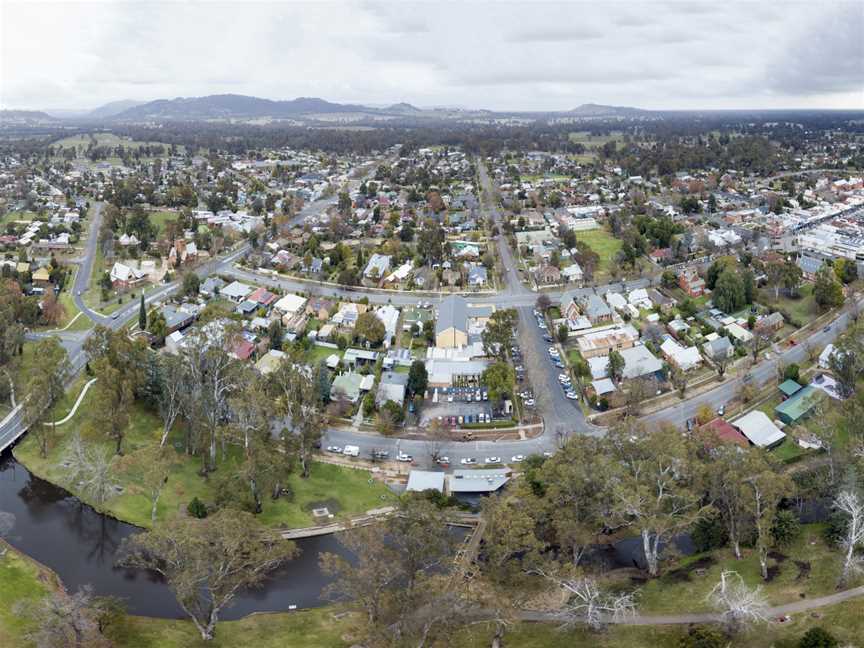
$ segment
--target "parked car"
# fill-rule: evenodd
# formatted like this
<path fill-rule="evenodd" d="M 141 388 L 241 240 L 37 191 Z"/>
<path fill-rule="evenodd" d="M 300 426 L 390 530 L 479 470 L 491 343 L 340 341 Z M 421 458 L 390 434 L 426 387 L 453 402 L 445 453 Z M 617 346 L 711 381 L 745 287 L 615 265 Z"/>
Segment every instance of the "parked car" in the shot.
<path fill-rule="evenodd" d="M 831 325 L 829 325 L 823 328 L 823 332 L 826 333 L 830 332 L 831 328 Z"/>
<path fill-rule="evenodd" d="M 558 374 L 558 378 L 559 382 L 565 382 L 570 380 L 569 376 L 564 373 Z"/>
<path fill-rule="evenodd" d="M 390 456 L 388 451 L 380 450 L 373 450 L 371 454 L 373 458 L 378 459 L 386 459 Z"/>
<path fill-rule="evenodd" d="M 486 457 L 485 462 L 487 464 L 496 464 L 501 463 L 501 461 L 500 457 L 494 456 L 490 456 L 492 457 Z"/>
<path fill-rule="evenodd" d="M 333 445 L 329 446 L 325 449 L 329 452 L 341 454 L 342 452 L 342 447 Z"/>
<path fill-rule="evenodd" d="M 457 420 L 459 425 L 462 425 L 464 421 L 464 417 L 461 415 L 459 415 Z"/>
<path fill-rule="evenodd" d="M 543 340 L 549 343 L 551 343 L 554 341 L 552 337 L 550 335 L 546 334 L 543 335 Z"/>
<path fill-rule="evenodd" d="M 437 463 L 440 465 L 445 466 L 449 466 L 450 462 L 449 457 L 445 456 L 444 456 L 437 458 Z"/>
<path fill-rule="evenodd" d="M 717 412 L 718 416 L 722 416 L 721 417 L 725 415 L 725 405 L 721 405 L 718 409 Z"/>
<path fill-rule="evenodd" d="M 397 458 L 398 461 L 403 462 L 411 462 L 413 461 L 413 457 L 411 455 L 400 452 Z"/>
<path fill-rule="evenodd" d="M 523 462 L 525 458 L 524 455 L 518 454 L 519 455 L 514 455 L 510 460 L 514 463 L 518 463 Z"/>
<path fill-rule="evenodd" d="M 572 390 L 568 390 L 565 394 L 566 398 L 572 400 L 577 400 L 579 396 L 576 392 Z"/>
<path fill-rule="evenodd" d="M 536 403 L 535 399 L 531 398 L 524 401 L 525 406 L 530 407 L 534 407 Z"/>
<path fill-rule="evenodd" d="M 478 461 L 474 458 L 471 457 L 461 458 L 460 463 L 463 465 L 475 465 Z"/>

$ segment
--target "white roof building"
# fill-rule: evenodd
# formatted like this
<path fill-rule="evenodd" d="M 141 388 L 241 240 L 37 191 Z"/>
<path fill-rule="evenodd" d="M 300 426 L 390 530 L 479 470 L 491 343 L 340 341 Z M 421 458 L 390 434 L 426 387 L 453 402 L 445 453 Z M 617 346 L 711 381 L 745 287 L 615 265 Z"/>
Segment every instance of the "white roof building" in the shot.
<path fill-rule="evenodd" d="M 384 341 L 385 347 L 389 348 L 392 338 L 396 335 L 399 316 L 399 310 L 392 305 L 388 304 L 376 310 L 375 315 L 383 323 L 386 332 Z"/>
<path fill-rule="evenodd" d="M 786 436 L 765 413 L 759 410 L 754 410 L 731 422 L 731 424 L 735 427 L 754 445 L 761 448 L 767 448 L 779 444 Z"/>
<path fill-rule="evenodd" d="M 679 344 L 672 338 L 667 338 L 661 345 L 661 351 L 668 360 L 685 372 L 700 365 L 702 361 L 702 357 L 697 347 L 684 347 Z"/>
<path fill-rule="evenodd" d="M 301 296 L 292 294 L 287 294 L 280 299 L 274 304 L 274 308 L 279 311 L 286 314 L 294 314 L 301 310 L 305 306 L 307 299 Z"/>

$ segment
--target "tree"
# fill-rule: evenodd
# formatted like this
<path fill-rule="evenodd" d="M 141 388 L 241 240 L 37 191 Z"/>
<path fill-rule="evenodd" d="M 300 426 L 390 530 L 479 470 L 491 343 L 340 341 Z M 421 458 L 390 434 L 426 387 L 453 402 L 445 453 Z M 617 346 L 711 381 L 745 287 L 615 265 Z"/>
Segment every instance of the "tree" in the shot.
<path fill-rule="evenodd" d="M 200 287 L 200 279 L 196 273 L 191 271 L 184 274 L 183 278 L 181 291 L 183 295 L 193 296 L 198 294 Z"/>
<path fill-rule="evenodd" d="M 164 446 L 178 416 L 182 413 L 184 401 L 185 377 L 185 369 L 181 358 L 173 354 L 164 354 L 160 356 L 159 362 L 162 375 L 162 387 L 158 396 L 158 410 L 163 423 L 163 428 L 160 443 L 160 449 Z"/>
<path fill-rule="evenodd" d="M 670 376 L 670 380 L 673 386 L 678 392 L 680 398 L 683 399 L 686 391 L 688 381 L 686 373 L 678 367 L 676 366 L 671 369 Z"/>
<path fill-rule="evenodd" d="M 41 302 L 42 320 L 48 325 L 55 326 L 61 322 L 66 313 L 66 310 L 62 303 L 58 300 L 56 295 L 53 290 L 49 290 L 45 295 Z"/>
<path fill-rule="evenodd" d="M 559 325 L 557 332 L 557 337 L 558 341 L 562 344 L 566 343 L 569 337 L 569 327 L 565 322 Z"/>
<path fill-rule="evenodd" d="M 625 367 L 625 361 L 622 355 L 618 351 L 614 349 L 610 351 L 608 358 L 607 372 L 612 379 L 619 382 L 622 380 L 624 367 Z"/>
<path fill-rule="evenodd" d="M 300 464 L 302 479 L 310 476 L 312 456 L 316 446 L 320 444 L 324 424 L 319 390 L 315 388 L 312 377 L 308 372 L 298 371 L 295 364 L 284 358 L 269 379 L 271 396 L 275 401 L 276 414 L 285 422 L 280 435 L 285 450 L 296 456 Z"/>
<path fill-rule="evenodd" d="M 24 417 L 28 421 L 30 433 L 36 437 L 39 445 L 40 454 L 44 459 L 47 455 L 51 439 L 55 437 L 55 406 L 64 394 L 66 380 L 71 370 L 67 354 L 57 338 L 43 339 L 36 343 L 32 358 L 29 363 L 28 374 L 24 389 L 26 395 L 23 400 Z"/>
<path fill-rule="evenodd" d="M 147 532 L 125 538 L 121 546 L 119 565 L 152 570 L 162 575 L 182 608 L 194 623 L 203 640 L 212 640 L 221 611 L 230 604 L 238 592 L 259 585 L 269 572 L 298 554 L 294 543 L 283 540 L 278 533 L 264 528 L 248 513 L 225 509 L 203 520 L 176 518 Z"/>
<path fill-rule="evenodd" d="M 616 462 L 615 478 L 611 489 L 615 515 L 624 524 L 635 526 L 640 534 L 649 574 L 653 577 L 659 574 L 660 546 L 677 533 L 689 527 L 702 513 L 698 496 L 694 489 L 690 453 L 684 440 L 678 431 L 670 426 L 662 426 L 657 430 L 648 431 L 645 426 L 626 418 L 623 423 L 611 429 L 608 438 L 610 458 Z"/>
<path fill-rule="evenodd" d="M 760 587 L 752 588 L 748 587 L 739 574 L 733 571 L 723 571 L 720 580 L 712 589 L 708 596 L 708 601 L 720 612 L 722 620 L 730 632 L 736 632 L 751 623 L 768 621 L 768 606 Z"/>
<path fill-rule="evenodd" d="M 836 648 L 840 645 L 836 637 L 824 629 L 818 626 L 809 629 L 801 638 L 798 643 L 798 648 Z"/>
<path fill-rule="evenodd" d="M 108 648 L 114 644 L 103 634 L 104 621 L 116 606 L 112 600 L 95 597 L 91 586 L 85 585 L 72 595 L 62 591 L 54 591 L 36 603 L 20 604 L 15 611 L 31 620 L 36 629 L 28 634 L 28 639 L 40 648 Z"/>
<path fill-rule="evenodd" d="M 69 475 L 70 482 L 74 483 L 79 490 L 98 504 L 102 503 L 116 493 L 116 485 L 112 477 L 112 458 L 98 446 L 85 446 L 81 439 L 80 435 L 76 433 L 66 448 L 61 466 Z"/>
<path fill-rule="evenodd" d="M 846 517 L 846 526 L 841 545 L 845 552 L 843 560 L 843 566 L 840 581 L 841 585 L 847 582 L 851 573 L 864 571 L 864 557 L 856 553 L 857 549 L 864 543 L 864 499 L 857 490 L 849 488 L 840 492 L 834 500 L 834 508 Z"/>
<path fill-rule="evenodd" d="M 545 313 L 547 309 L 551 306 L 551 301 L 548 295 L 541 293 L 537 298 L 535 304 L 535 308 L 541 313 Z"/>
<path fill-rule="evenodd" d="M 742 277 L 736 272 L 730 269 L 725 269 L 718 279 L 712 297 L 715 306 L 726 313 L 732 313 L 738 311 L 747 303 L 746 290 Z"/>
<path fill-rule="evenodd" d="M 384 325 L 378 317 L 372 312 L 365 312 L 358 317 L 355 325 L 354 332 L 356 336 L 366 341 L 370 346 L 377 347 L 383 342 L 386 332 Z"/>
<path fill-rule="evenodd" d="M 138 319 L 138 324 L 139 330 L 143 331 L 147 330 L 147 315 L 143 290 L 140 296 L 139 314 Z"/>
<path fill-rule="evenodd" d="M 773 544 L 772 530 L 778 505 L 781 499 L 792 491 L 792 483 L 788 476 L 774 472 L 767 464 L 763 464 L 762 470 L 750 474 L 744 481 L 748 493 L 748 497 L 745 503 L 753 526 L 756 532 L 755 543 L 759 559 L 762 577 L 767 581 L 768 575 L 768 553 Z"/>
<path fill-rule="evenodd" d="M 511 365 L 502 361 L 498 361 L 491 365 L 483 372 L 481 380 L 484 385 L 488 388 L 490 401 L 498 403 L 512 395 L 515 385 L 515 371 Z"/>
<path fill-rule="evenodd" d="M 713 504 L 719 512 L 725 526 L 730 544 L 736 559 L 741 559 L 741 542 L 748 537 L 752 528 L 752 517 L 750 505 L 750 490 L 744 482 L 751 475 L 764 467 L 764 462 L 754 449 L 741 453 L 737 447 L 730 445 L 721 445 L 712 451 L 712 460 L 706 465 L 705 474 L 707 490 Z"/>
<path fill-rule="evenodd" d="M 677 648 L 727 648 L 729 642 L 727 638 L 721 630 L 708 626 L 690 626 L 687 635 L 681 638 Z"/>
<path fill-rule="evenodd" d="M 636 609 L 635 596 L 633 592 L 615 593 L 603 591 L 596 580 L 590 577 L 572 578 L 560 578 L 547 574 L 547 578 L 556 584 L 567 598 L 567 604 L 556 614 L 563 622 L 564 627 L 571 627 L 582 622 L 594 630 L 600 630 L 609 622 L 616 623 L 635 616 Z"/>
<path fill-rule="evenodd" d="M 91 423 L 95 429 L 106 432 L 115 442 L 115 451 L 117 455 L 122 454 L 122 443 L 129 421 L 129 412 L 138 389 L 144 382 L 145 355 L 147 351 L 142 341 L 131 341 L 123 331 L 112 331 L 98 325 L 84 347 L 88 355 L 90 364 L 97 381 L 94 387 L 94 401 L 91 411 Z"/>
<path fill-rule="evenodd" d="M 428 375 L 425 364 L 421 359 L 413 361 L 409 370 L 408 381 L 406 387 L 409 395 L 424 395 L 428 384 Z"/>
<path fill-rule="evenodd" d="M 819 307 L 825 310 L 842 305 L 844 301 L 843 289 L 841 284 L 837 280 L 830 266 L 824 264 L 816 273 L 813 291 L 814 299 Z"/>
<path fill-rule="evenodd" d="M 508 360 L 511 342 L 518 318 L 517 310 L 510 308 L 495 311 L 489 319 L 482 335 L 483 350 L 486 355 L 504 361 Z"/>
<path fill-rule="evenodd" d="M 167 323 L 164 315 L 161 311 L 157 311 L 150 315 L 147 331 L 155 337 L 157 341 L 161 344 L 167 336 Z M 139 317 L 139 325 L 141 321 Z"/>
<path fill-rule="evenodd" d="M 677 277 L 674 271 L 667 269 L 662 273 L 661 278 L 661 284 L 663 287 L 668 289 L 676 287 L 678 282 Z"/>

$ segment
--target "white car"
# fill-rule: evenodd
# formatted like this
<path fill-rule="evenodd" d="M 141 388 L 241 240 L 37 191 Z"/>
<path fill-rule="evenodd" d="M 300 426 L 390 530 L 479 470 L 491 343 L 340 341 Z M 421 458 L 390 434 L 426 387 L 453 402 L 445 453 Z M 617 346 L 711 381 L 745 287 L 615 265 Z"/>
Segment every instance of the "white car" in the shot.
<path fill-rule="evenodd" d="M 558 375 L 558 381 L 562 383 L 571 381 L 568 375 L 564 373 L 562 373 Z"/>
<path fill-rule="evenodd" d="M 460 459 L 460 463 L 463 465 L 473 465 L 477 463 L 477 460 L 474 458 L 468 457 Z"/>
<path fill-rule="evenodd" d="M 535 399 L 531 398 L 524 401 L 525 406 L 529 407 L 533 407 L 536 403 Z"/>
<path fill-rule="evenodd" d="M 549 355 L 556 358 L 560 356 L 560 354 L 556 347 L 549 347 Z"/>
<path fill-rule="evenodd" d="M 574 391 L 570 390 L 572 391 L 567 391 L 565 395 L 567 399 L 574 400 L 578 399 L 578 394 Z"/>
<path fill-rule="evenodd" d="M 525 458 L 524 455 L 518 454 L 520 455 L 514 455 L 510 460 L 514 463 L 518 463 L 522 462 Z"/>
<path fill-rule="evenodd" d="M 444 464 L 449 465 L 450 461 L 448 456 L 444 456 L 437 458 L 437 463 L 439 464 L 446 465 Z"/>
<path fill-rule="evenodd" d="M 332 446 L 327 446 L 326 450 L 329 452 L 340 454 L 342 453 L 342 449 L 340 446 L 336 446 L 330 445 Z"/>
<path fill-rule="evenodd" d="M 501 463 L 501 461 L 500 457 L 494 456 L 490 457 L 486 457 L 485 462 L 487 464 L 497 464 Z"/>
<path fill-rule="evenodd" d="M 403 462 L 412 462 L 414 458 L 410 455 L 400 452 L 397 458 L 398 461 Z"/>

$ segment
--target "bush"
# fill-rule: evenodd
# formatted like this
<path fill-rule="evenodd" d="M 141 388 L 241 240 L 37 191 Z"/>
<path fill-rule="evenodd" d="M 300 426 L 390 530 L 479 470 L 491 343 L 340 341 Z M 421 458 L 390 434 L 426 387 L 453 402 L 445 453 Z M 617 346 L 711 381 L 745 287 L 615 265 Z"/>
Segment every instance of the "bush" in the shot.
<path fill-rule="evenodd" d="M 691 536 L 695 547 L 698 552 L 704 552 L 723 547 L 728 543 L 728 533 L 718 511 L 714 510 L 698 520 L 693 529 Z"/>
<path fill-rule="evenodd" d="M 840 511 L 833 511 L 828 517 L 824 531 L 824 536 L 828 544 L 834 547 L 838 547 L 842 545 L 848 528 L 848 516 Z"/>
<path fill-rule="evenodd" d="M 793 363 L 785 367 L 783 376 L 784 380 L 792 380 L 798 382 L 800 377 L 800 369 L 798 365 Z"/>
<path fill-rule="evenodd" d="M 839 645 L 839 641 L 831 634 L 827 631 L 820 627 L 814 627 L 807 631 L 798 642 L 798 648 L 835 648 Z"/>
<path fill-rule="evenodd" d="M 771 534 L 775 544 L 782 547 L 791 545 L 800 535 L 801 531 L 801 527 L 800 522 L 792 510 L 781 510 L 776 513 L 773 525 L 771 530 Z"/>
<path fill-rule="evenodd" d="M 188 514 L 195 518 L 202 519 L 207 517 L 208 513 L 206 505 L 201 500 L 196 497 L 194 497 L 187 507 Z"/>
<path fill-rule="evenodd" d="M 689 630 L 688 634 L 681 638 L 679 644 L 679 648 L 723 648 L 728 645 L 728 640 L 721 631 L 715 628 L 706 626 L 692 626 Z"/>

